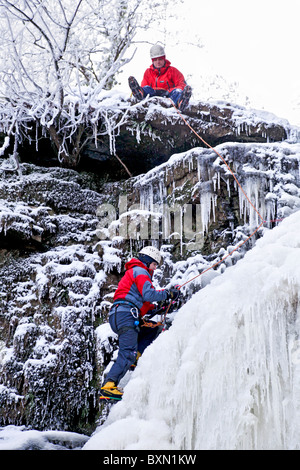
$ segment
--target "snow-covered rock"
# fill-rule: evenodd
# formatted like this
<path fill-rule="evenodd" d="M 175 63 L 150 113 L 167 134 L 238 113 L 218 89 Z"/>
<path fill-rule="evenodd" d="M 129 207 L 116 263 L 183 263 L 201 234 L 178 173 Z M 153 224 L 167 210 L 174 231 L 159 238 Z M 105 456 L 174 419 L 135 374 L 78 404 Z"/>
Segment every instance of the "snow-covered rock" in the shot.
<path fill-rule="evenodd" d="M 269 112 L 250 109 L 220 101 L 212 102 L 202 102 L 191 100 L 190 104 L 185 110 L 183 115 L 179 114 L 169 98 L 148 98 L 142 102 L 130 101 L 124 94 L 122 101 L 119 93 L 109 95 L 101 101 L 101 106 L 107 108 L 107 113 L 113 115 L 111 126 L 114 130 L 109 136 L 104 136 L 101 142 L 95 144 L 92 139 L 83 151 L 83 161 L 90 161 L 95 167 L 108 172 L 113 176 L 127 177 L 126 171 L 111 154 L 112 149 L 125 164 L 133 175 L 144 173 L 165 162 L 174 154 L 181 153 L 199 145 L 205 148 L 205 145 L 195 133 L 199 135 L 208 143 L 213 146 L 226 142 L 266 142 L 283 141 L 290 137 L 294 132 L 288 121 L 277 117 Z M 190 131 L 188 125 L 192 127 L 195 132 Z"/>
<path fill-rule="evenodd" d="M 1 309 L 0 326 L 1 424 L 25 425 L 40 429 L 80 430 L 88 428 L 98 412 L 97 390 L 101 373 L 95 365 L 102 361 L 95 354 L 96 344 L 95 327 L 106 319 L 101 305 L 107 292 L 106 281 L 110 286 L 119 272 L 122 255 L 116 258 L 117 247 L 108 246 L 104 241 L 100 252 L 97 231 L 98 219 L 96 215 L 97 207 L 112 194 L 103 195 L 88 188 L 93 184 L 87 175 L 57 168 L 48 169 L 21 163 L 21 175 L 7 174 L 4 161 L 0 189 L 1 197 L 0 210 L 1 232 L 0 269 Z M 112 186 L 108 183 L 106 189 Z"/>
<path fill-rule="evenodd" d="M 11 425 L 4 428 L 0 428 L 0 450 L 76 450 L 81 449 L 85 442 L 87 441 L 88 437 L 81 434 L 61 431 L 45 431 L 29 430 L 22 426 L 19 427 Z"/>

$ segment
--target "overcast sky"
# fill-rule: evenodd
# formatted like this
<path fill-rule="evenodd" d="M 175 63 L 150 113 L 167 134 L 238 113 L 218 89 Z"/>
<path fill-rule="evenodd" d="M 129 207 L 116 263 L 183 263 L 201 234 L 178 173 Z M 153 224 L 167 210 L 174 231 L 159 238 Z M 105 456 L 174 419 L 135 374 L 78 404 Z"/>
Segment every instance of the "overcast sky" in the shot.
<path fill-rule="evenodd" d="M 161 36 L 162 41 L 165 41 L 166 54 L 172 65 L 180 69 L 193 88 L 193 99 L 217 99 L 228 94 L 229 87 L 237 104 L 246 105 L 248 96 L 249 107 L 266 110 L 287 119 L 293 124 L 300 126 L 300 0 L 253 0 L 249 1 L 239 0 L 184 0 L 183 5 L 177 9 L 178 20 L 166 18 L 166 26 L 169 31 L 174 30 L 174 35 Z M 133 60 L 125 70 L 122 82 L 126 85 L 128 74 L 133 73 L 140 82 L 144 71 L 151 63 L 149 56 L 149 45 L 140 44 Z M 144 35 L 144 39 L 155 42 L 159 36 Z M 191 43 L 200 41 L 203 47 L 192 46 Z M 172 4 L 167 8 L 172 9 Z"/>

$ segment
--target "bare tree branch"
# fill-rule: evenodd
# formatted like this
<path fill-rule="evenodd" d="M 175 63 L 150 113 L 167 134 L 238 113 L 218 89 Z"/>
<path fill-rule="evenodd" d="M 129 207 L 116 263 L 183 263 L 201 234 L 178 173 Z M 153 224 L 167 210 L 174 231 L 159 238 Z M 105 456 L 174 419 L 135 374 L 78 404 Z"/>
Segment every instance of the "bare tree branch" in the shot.
<path fill-rule="evenodd" d="M 2 45 L 0 52 L 0 98 L 0 132 L 15 136 L 20 143 L 28 134 L 28 126 L 37 125 L 44 135 L 48 134 L 56 148 L 59 161 L 69 166 L 78 164 L 83 146 L 87 144 L 86 127 L 93 127 L 95 134 L 105 132 L 114 140 L 120 125 L 126 118 L 126 109 L 119 109 L 115 115 L 107 115 L 105 107 L 100 99 L 101 93 L 114 85 L 116 76 L 127 63 L 131 61 L 135 53 L 132 46 L 138 31 L 146 30 L 153 21 L 164 14 L 164 10 L 167 0 L 156 0 L 154 10 L 147 0 L 56 0 L 0 0 L 0 27 L 3 32 Z M 172 0 L 174 4 L 181 0 Z"/>

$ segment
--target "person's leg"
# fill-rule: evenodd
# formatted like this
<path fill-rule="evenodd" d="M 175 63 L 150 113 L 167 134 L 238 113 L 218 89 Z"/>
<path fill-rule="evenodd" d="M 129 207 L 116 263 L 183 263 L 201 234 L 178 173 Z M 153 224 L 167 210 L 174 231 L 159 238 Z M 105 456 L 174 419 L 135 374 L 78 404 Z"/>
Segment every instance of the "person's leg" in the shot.
<path fill-rule="evenodd" d="M 141 87 L 140 86 L 137 81 L 133 76 L 130 76 L 128 80 L 128 83 L 133 95 L 136 99 L 141 100 L 145 97 L 143 88 Z"/>
<path fill-rule="evenodd" d="M 134 325 L 134 319 L 129 308 L 120 307 L 110 315 L 109 320 L 110 325 L 113 331 L 119 335 L 119 349 L 117 358 L 107 375 L 106 383 L 109 382 L 113 382 L 116 387 L 120 381 L 129 369 L 131 365 L 135 362 L 137 351 L 138 332 Z"/>
<path fill-rule="evenodd" d="M 137 365 L 138 361 L 140 357 L 148 346 L 155 340 L 159 333 L 160 329 L 160 327 L 144 327 L 142 326 L 138 335 L 138 339 L 137 354 L 135 362 L 131 364 L 130 370 L 134 370 Z"/>
<path fill-rule="evenodd" d="M 144 92 L 144 96 L 150 95 L 149 96 L 151 97 L 156 96 L 156 92 L 155 91 L 152 87 L 148 86 L 146 86 L 142 87 L 142 88 Z"/>
<path fill-rule="evenodd" d="M 148 346 L 155 340 L 158 334 L 158 328 L 157 326 L 155 327 L 141 327 L 140 331 L 138 335 L 138 353 L 143 354 L 143 353 Z"/>
<path fill-rule="evenodd" d="M 182 111 L 188 106 L 192 93 L 192 89 L 191 87 L 187 85 L 184 89 L 181 96 L 178 101 L 176 105 L 179 110 Z"/>
<path fill-rule="evenodd" d="M 133 363 L 135 362 L 137 354 L 137 342 L 138 334 L 136 330 L 132 328 L 123 333 L 119 337 L 119 350 L 117 359 L 108 374 L 109 377 L 117 386 L 121 380 L 130 368 Z"/>
<path fill-rule="evenodd" d="M 169 96 L 172 100 L 176 107 L 182 95 L 183 91 L 184 90 L 178 89 L 177 88 L 173 90 L 169 93 Z"/>

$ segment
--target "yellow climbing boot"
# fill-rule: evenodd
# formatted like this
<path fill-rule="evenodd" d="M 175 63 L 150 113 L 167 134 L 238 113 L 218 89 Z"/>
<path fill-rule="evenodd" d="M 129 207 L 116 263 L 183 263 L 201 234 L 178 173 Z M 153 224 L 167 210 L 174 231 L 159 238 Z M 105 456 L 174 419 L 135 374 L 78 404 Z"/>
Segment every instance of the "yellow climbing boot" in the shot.
<path fill-rule="evenodd" d="M 101 387 L 101 392 L 102 396 L 109 398 L 116 398 L 121 399 L 123 395 L 123 394 L 122 390 L 119 389 L 113 381 L 109 380 Z"/>

